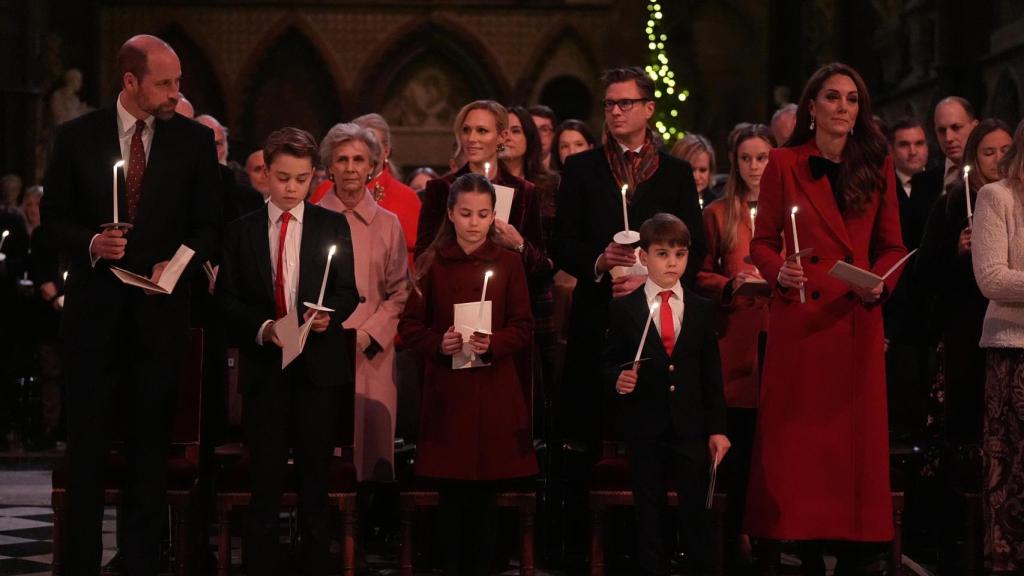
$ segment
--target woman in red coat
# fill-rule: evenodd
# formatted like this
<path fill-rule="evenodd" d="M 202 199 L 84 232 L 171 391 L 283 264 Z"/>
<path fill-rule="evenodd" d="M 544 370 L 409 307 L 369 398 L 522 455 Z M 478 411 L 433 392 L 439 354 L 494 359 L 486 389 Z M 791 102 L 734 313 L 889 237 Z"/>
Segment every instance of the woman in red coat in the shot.
<path fill-rule="evenodd" d="M 786 146 L 772 151 L 763 178 L 750 256 L 773 291 L 746 518 L 747 533 L 768 539 L 805 541 L 802 552 L 804 574 L 824 574 L 821 541 L 843 542 L 835 547 L 845 574 L 863 571 L 865 546 L 850 543 L 885 542 L 894 537 L 889 478 L 883 323 L 880 301 L 896 286 L 898 271 L 871 289 L 858 289 L 828 274 L 839 259 L 882 276 L 907 253 L 902 243 L 892 163 L 884 139 L 872 118 L 870 96 L 858 72 L 843 64 L 828 64 L 809 79 L 799 102 L 796 130 Z M 800 261 L 780 256 L 784 241 L 790 255 L 795 245 L 814 252 Z M 797 236 L 794 240 L 791 211 L 795 208 Z"/>
<path fill-rule="evenodd" d="M 753 286 L 762 286 L 757 268 L 750 263 L 749 252 L 760 189 L 761 177 L 775 143 L 769 128 L 762 124 L 747 124 L 730 137 L 729 157 L 733 159 L 722 197 L 706 205 L 703 215 L 708 250 L 697 278 L 698 289 L 719 304 L 718 342 L 720 350 L 725 398 L 728 409 L 728 434 L 733 446 L 728 459 L 723 462 L 722 476 L 729 496 L 726 523 L 727 543 L 735 545 L 736 555 L 727 555 L 727 563 L 745 565 L 751 562 L 750 539 L 741 529 L 756 417 L 758 389 L 758 340 L 767 329 L 768 299 L 761 295 L 735 294 L 745 283 L 754 282 Z"/>
<path fill-rule="evenodd" d="M 488 574 L 492 565 L 497 515 L 497 481 L 534 475 L 538 470 L 532 444 L 527 407 L 513 357 L 531 344 L 532 324 L 529 295 L 520 256 L 495 244 L 491 239 L 493 231 L 495 191 L 485 176 L 469 173 L 454 180 L 447 199 L 448 214 L 440 234 L 416 261 L 417 289 L 411 297 L 398 327 L 404 343 L 422 356 L 425 366 L 416 467 L 417 476 L 439 480 L 442 537 L 445 543 L 445 574 Z M 486 365 L 453 370 L 453 355 L 463 349 L 463 340 L 454 323 L 454 304 L 480 301 L 486 271 L 494 272 L 488 282 L 486 297 L 491 303 L 491 336 L 475 331 L 469 341 L 470 348 Z M 468 561 L 473 566 L 467 571 L 458 569 Z"/>

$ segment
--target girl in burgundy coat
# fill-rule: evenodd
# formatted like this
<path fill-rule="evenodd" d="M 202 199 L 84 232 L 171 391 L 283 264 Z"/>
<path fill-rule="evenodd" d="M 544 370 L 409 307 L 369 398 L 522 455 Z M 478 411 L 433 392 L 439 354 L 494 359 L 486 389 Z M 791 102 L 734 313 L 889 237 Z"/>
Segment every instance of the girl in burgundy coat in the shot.
<path fill-rule="evenodd" d="M 722 480 L 729 494 L 726 521 L 727 542 L 731 545 L 735 540 L 735 555 L 728 555 L 728 563 L 749 564 L 752 559 L 751 541 L 741 528 L 754 432 L 758 391 L 758 343 L 762 333 L 767 332 L 768 298 L 734 293 L 747 281 L 760 281 L 760 274 L 748 259 L 762 175 L 774 142 L 769 128 L 762 124 L 749 124 L 735 132 L 729 154 L 732 161 L 722 197 L 705 206 L 703 217 L 708 249 L 697 279 L 698 290 L 710 297 L 719 305 L 718 338 L 726 403 L 728 410 L 728 435 L 732 443 L 731 457 L 723 461 Z"/>
<path fill-rule="evenodd" d="M 482 175 L 468 173 L 453 181 L 447 200 L 447 218 L 435 239 L 416 262 L 417 288 L 412 295 L 398 327 L 402 340 L 424 358 L 425 367 L 416 468 L 417 476 L 438 480 L 446 574 L 488 574 L 492 564 L 497 517 L 496 498 L 498 481 L 537 474 L 527 407 L 513 358 L 530 344 L 532 325 L 529 294 L 520 256 L 492 242 L 495 194 L 490 182 Z M 480 301 L 485 271 L 492 271 L 486 294 L 492 309 L 491 336 L 476 331 L 469 341 L 471 349 L 487 366 L 452 370 L 452 355 L 461 350 L 463 341 L 453 322 L 454 304 Z"/>
<path fill-rule="evenodd" d="M 804 574 L 824 574 L 821 541 L 841 541 L 835 547 L 843 574 L 865 574 L 865 542 L 884 542 L 894 538 L 890 489 L 883 321 L 879 302 L 896 287 L 899 271 L 870 289 L 858 289 L 829 275 L 829 270 L 840 260 L 882 276 L 904 256 L 893 169 L 884 138 L 872 118 L 869 94 L 859 74 L 847 65 L 831 64 L 819 69 L 807 83 L 799 104 L 796 130 L 785 147 L 771 151 L 762 179 L 751 257 L 773 290 L 745 525 L 751 536 L 804 541 L 802 557 Z M 779 256 L 784 242 L 790 255 L 795 244 L 815 251 L 800 262 Z M 794 242 L 791 214 L 794 206 L 798 241 Z"/>

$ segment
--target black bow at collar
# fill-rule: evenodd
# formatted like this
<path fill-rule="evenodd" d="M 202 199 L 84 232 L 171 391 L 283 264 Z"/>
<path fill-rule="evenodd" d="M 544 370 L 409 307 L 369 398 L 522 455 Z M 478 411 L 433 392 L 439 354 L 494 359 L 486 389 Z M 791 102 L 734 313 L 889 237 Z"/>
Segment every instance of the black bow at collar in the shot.
<path fill-rule="evenodd" d="M 829 180 L 834 182 L 838 175 L 841 164 L 833 162 L 824 157 L 816 156 L 809 156 L 808 160 L 811 173 L 814 179 L 817 180 L 827 176 Z"/>

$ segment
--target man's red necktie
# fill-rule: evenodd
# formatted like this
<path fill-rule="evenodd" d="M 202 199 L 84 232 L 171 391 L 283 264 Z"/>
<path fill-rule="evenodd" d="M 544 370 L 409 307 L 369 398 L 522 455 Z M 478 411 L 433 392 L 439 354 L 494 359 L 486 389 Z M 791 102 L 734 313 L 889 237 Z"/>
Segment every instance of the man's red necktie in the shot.
<path fill-rule="evenodd" d="M 287 233 L 288 223 L 292 216 L 289 212 L 283 212 L 280 218 L 281 224 L 279 236 L 277 259 L 276 263 L 275 290 L 275 301 L 277 318 L 281 318 L 287 315 L 287 303 L 285 295 L 284 261 L 285 247 L 285 242 Z"/>
<path fill-rule="evenodd" d="M 141 196 L 141 186 L 146 166 L 146 157 L 141 133 L 147 128 L 144 120 L 136 120 L 135 129 L 131 140 L 128 165 L 126 174 L 127 194 L 127 204 L 130 222 L 135 222 L 138 207 Z"/>

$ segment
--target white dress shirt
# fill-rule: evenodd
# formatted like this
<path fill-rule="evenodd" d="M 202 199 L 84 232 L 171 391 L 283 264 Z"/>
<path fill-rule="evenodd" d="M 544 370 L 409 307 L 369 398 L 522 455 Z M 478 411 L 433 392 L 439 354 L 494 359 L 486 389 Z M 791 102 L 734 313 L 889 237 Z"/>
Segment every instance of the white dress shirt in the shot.
<path fill-rule="evenodd" d="M 138 119 L 125 109 L 121 101 L 123 94 L 121 92 L 116 100 L 116 116 L 119 144 L 122 159 L 124 164 L 120 178 L 127 174 L 131 142 L 136 129 L 135 123 Z M 147 125 L 142 134 L 142 139 L 145 156 L 148 163 L 148 159 L 154 132 L 155 116 L 149 115 L 144 121 Z M 93 256 L 91 250 L 92 244 L 99 234 L 95 234 L 90 242 L 89 248 L 91 264 L 94 268 L 99 258 Z"/>
<path fill-rule="evenodd" d="M 898 170 L 896 170 L 896 176 L 897 182 L 900 186 L 906 197 L 909 198 L 912 193 L 911 181 L 913 176 L 905 174 Z"/>
<path fill-rule="evenodd" d="M 125 109 L 121 101 L 123 93 L 118 96 L 116 105 L 119 143 L 122 158 L 125 163 L 124 168 L 127 174 L 131 142 L 136 129 L 135 125 L 138 119 Z M 150 114 L 147 118 L 143 119 L 146 125 L 146 129 L 142 133 L 142 142 L 147 163 L 153 138 L 154 132 L 155 117 Z"/>
<path fill-rule="evenodd" d="M 660 293 L 666 290 L 670 290 L 674 293 L 669 297 L 669 303 L 672 309 L 673 325 L 675 340 L 678 340 L 680 332 L 685 305 L 684 300 L 684 293 L 680 282 L 676 281 L 675 285 L 671 288 L 662 288 L 649 278 L 648 278 L 644 286 L 645 295 L 648 305 L 648 310 L 654 302 L 662 303 Z M 661 319 L 661 311 L 659 310 L 654 314 L 653 319 L 655 326 L 658 330 L 659 336 L 662 332 Z"/>
<path fill-rule="evenodd" d="M 290 313 L 297 304 L 297 292 L 299 276 L 299 265 L 304 212 L 304 203 L 299 203 L 289 211 L 292 217 L 288 224 L 285 241 L 282 266 L 284 275 L 284 286 L 286 310 Z M 277 276 L 277 263 L 280 232 L 282 224 L 281 217 L 284 211 L 272 202 L 268 202 L 268 238 L 270 250 L 270 263 L 272 274 L 272 278 L 276 286 Z M 262 345 L 264 328 L 273 320 L 267 320 L 261 326 L 257 335 L 257 343 Z"/>

